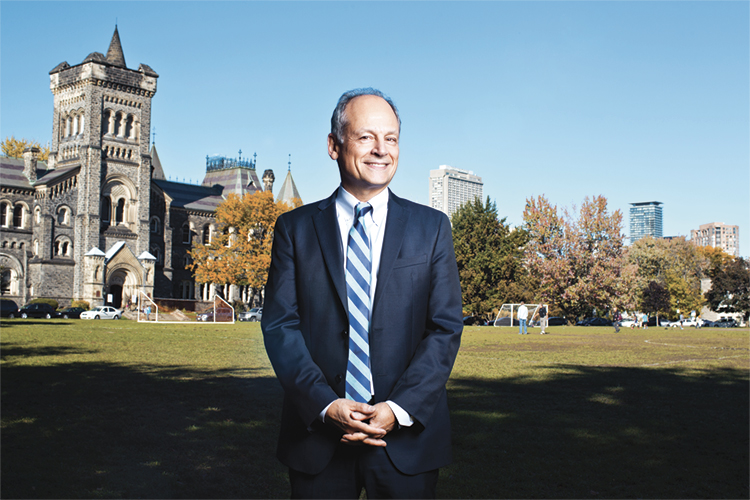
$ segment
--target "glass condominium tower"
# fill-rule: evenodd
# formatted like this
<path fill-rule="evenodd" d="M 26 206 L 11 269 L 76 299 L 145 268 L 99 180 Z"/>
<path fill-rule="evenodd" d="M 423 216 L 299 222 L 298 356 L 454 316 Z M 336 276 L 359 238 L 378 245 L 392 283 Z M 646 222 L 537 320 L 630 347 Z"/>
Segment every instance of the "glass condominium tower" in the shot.
<path fill-rule="evenodd" d="M 663 229 L 662 202 L 655 201 L 645 202 L 631 203 L 630 214 L 630 244 L 644 237 L 649 236 L 655 238 L 659 238 L 663 237 Z"/>

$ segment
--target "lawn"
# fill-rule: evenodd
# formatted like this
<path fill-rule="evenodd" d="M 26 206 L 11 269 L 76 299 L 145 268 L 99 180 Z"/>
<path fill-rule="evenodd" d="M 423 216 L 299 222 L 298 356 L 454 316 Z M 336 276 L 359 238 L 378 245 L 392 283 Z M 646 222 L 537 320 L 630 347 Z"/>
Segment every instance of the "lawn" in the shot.
<path fill-rule="evenodd" d="M 444 498 L 749 498 L 750 331 L 746 329 L 624 330 L 616 335 L 611 328 L 552 327 L 550 335 L 519 336 L 513 328 L 468 327 L 448 388 L 453 422 L 454 464 L 442 470 L 437 496 Z M 0 324 L 2 409 L 1 498 L 289 498 L 286 469 L 274 459 L 282 392 L 266 358 L 259 324 L 158 324 L 127 321 L 5 320 Z"/>

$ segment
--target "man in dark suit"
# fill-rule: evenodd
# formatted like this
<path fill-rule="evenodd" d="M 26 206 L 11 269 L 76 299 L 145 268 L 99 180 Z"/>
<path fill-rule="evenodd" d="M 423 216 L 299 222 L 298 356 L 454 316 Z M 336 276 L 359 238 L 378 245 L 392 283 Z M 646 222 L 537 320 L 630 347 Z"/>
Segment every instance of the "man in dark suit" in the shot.
<path fill-rule="evenodd" d="M 363 487 L 369 498 L 434 498 L 439 468 L 451 462 L 449 414 L 445 387 L 459 347 L 462 325 L 461 293 L 449 220 L 442 212 L 397 197 L 387 188 L 398 167 L 400 120 L 394 103 L 377 90 L 359 89 L 343 94 L 334 112 L 327 151 L 338 164 L 342 183 L 331 197 L 284 214 L 277 220 L 262 323 L 266 350 L 285 393 L 277 457 L 289 467 L 293 498 L 358 498 Z"/>

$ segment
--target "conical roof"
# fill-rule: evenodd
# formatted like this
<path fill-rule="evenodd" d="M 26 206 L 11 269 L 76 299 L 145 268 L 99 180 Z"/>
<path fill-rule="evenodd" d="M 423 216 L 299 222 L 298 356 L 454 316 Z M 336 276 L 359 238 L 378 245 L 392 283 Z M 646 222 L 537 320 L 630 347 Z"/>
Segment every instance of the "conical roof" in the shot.
<path fill-rule="evenodd" d="M 107 54 L 106 58 L 108 62 L 114 66 L 125 68 L 127 67 L 126 65 L 118 31 L 117 26 L 116 26 Z"/>
<path fill-rule="evenodd" d="M 278 201 L 282 201 L 291 206 L 294 206 L 294 201 L 297 200 L 301 201 L 301 197 L 297 189 L 295 184 L 290 170 L 288 170 L 287 175 L 281 187 L 276 199 Z"/>
<path fill-rule="evenodd" d="M 151 155 L 152 159 L 151 161 L 152 167 L 152 178 L 166 180 L 162 166 L 156 148 L 155 144 L 153 144 L 151 150 Z"/>

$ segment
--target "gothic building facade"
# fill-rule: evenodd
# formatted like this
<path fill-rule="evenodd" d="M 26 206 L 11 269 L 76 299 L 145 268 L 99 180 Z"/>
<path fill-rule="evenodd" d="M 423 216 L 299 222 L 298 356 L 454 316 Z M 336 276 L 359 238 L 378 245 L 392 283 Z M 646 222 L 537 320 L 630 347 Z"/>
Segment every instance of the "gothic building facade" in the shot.
<path fill-rule="evenodd" d="M 214 211 L 229 193 L 243 194 L 273 189 L 274 173 L 266 169 L 262 185 L 256 173 L 256 159 L 206 158 L 206 176 L 200 186 L 167 180 L 155 147 L 150 145 L 151 102 L 156 92 L 158 74 L 143 63 L 135 70 L 127 67 L 116 27 L 106 56 L 95 51 L 74 67 L 64 61 L 50 72 L 50 88 L 55 99 L 49 160 L 40 162 L 36 148 L 25 151 L 23 159 L 0 158 L 0 268 L 3 297 L 15 300 L 20 306 L 35 298 L 54 298 L 62 305 L 75 300 L 87 300 L 92 306 L 109 302 L 120 307 L 141 291 L 152 297 L 209 300 L 215 292 L 229 300 L 248 299 L 240 288 L 218 289 L 210 284 L 197 284 L 187 267 L 191 245 L 208 243 L 216 229 Z M 299 194 L 289 171 L 281 192 Z"/>

